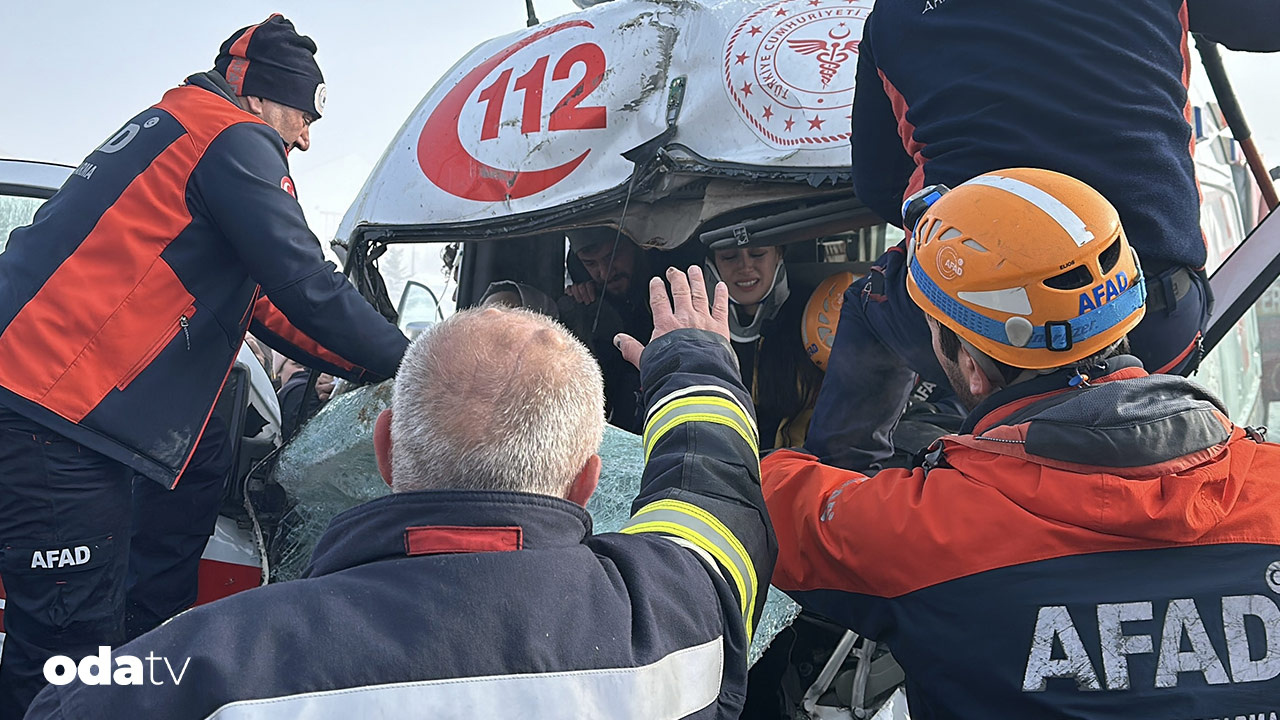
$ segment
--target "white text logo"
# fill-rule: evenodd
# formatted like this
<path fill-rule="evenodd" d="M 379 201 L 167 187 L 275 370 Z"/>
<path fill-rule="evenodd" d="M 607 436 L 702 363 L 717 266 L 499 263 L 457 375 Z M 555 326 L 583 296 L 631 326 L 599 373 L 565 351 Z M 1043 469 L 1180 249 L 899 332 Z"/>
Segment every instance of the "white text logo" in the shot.
<path fill-rule="evenodd" d="M 43 666 L 43 676 L 48 683 L 59 686 L 67 685 L 77 678 L 85 685 L 164 685 L 164 674 L 157 676 L 156 666 L 160 661 L 175 686 L 181 684 L 191 658 L 183 662 L 179 671 L 175 671 L 168 658 L 149 653 L 144 659 L 129 655 L 121 655 L 114 658 L 115 670 L 112 670 L 112 658 L 109 646 L 99 646 L 98 654 L 86 656 L 77 664 L 71 657 L 56 655 L 48 659 Z M 143 659 L 147 664 L 144 669 Z"/>
<path fill-rule="evenodd" d="M 43 568 L 47 569 L 79 566 L 88 562 L 91 558 L 90 547 L 82 545 L 70 548 L 53 549 L 33 552 L 30 569 Z"/>
<path fill-rule="evenodd" d="M 1268 681 L 1280 675 L 1280 608 L 1269 598 L 1259 595 L 1221 597 L 1221 625 L 1208 626 L 1193 599 L 1170 599 L 1158 623 L 1145 626 L 1156 632 L 1136 632 L 1125 627 L 1125 623 L 1141 623 L 1154 621 L 1154 602 L 1148 601 L 1097 605 L 1086 621 L 1097 623 L 1095 636 L 1100 640 L 1101 674 L 1085 647 L 1075 619 L 1064 605 L 1040 607 L 1021 686 L 1024 692 L 1044 692 L 1050 678 L 1072 678 L 1080 691 L 1127 690 L 1132 687 L 1177 688 L 1182 674 L 1194 674 L 1209 685 Z M 1127 656 L 1153 653 L 1156 660 L 1154 675 L 1131 679 Z M 1211 633 L 1228 652 L 1225 663 L 1211 638 Z M 1262 632 L 1250 643 L 1249 624 Z"/>

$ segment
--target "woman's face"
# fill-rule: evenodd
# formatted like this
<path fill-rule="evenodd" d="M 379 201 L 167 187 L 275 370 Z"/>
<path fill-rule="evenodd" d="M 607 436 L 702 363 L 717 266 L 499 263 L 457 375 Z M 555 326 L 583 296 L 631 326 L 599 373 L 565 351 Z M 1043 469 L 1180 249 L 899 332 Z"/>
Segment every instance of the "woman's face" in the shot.
<path fill-rule="evenodd" d="M 734 301 L 743 306 L 753 306 L 761 302 L 772 287 L 772 282 L 781 259 L 781 250 L 777 246 L 714 250 L 713 261 L 721 277 L 728 287 L 729 294 Z"/>

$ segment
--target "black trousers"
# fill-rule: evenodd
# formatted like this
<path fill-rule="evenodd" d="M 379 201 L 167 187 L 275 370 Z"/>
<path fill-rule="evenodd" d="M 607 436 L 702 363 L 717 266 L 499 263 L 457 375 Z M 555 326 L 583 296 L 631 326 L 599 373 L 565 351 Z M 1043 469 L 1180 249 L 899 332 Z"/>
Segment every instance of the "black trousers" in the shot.
<path fill-rule="evenodd" d="M 20 416 L 0 409 L 0 570 L 6 593 L 4 624 L 6 634 L 0 666 L 0 718 L 20 718 L 44 684 L 43 664 L 52 655 L 65 655 L 76 659 L 96 652 L 99 645 L 119 645 L 125 638 L 124 614 L 125 578 L 129 548 L 132 470 Z"/>
<path fill-rule="evenodd" d="M 6 591 L 4 650 L 0 662 L 0 720 L 20 717 L 45 683 L 42 664 L 54 654 L 76 658 L 95 653 L 100 645 L 116 646 L 145 632 L 192 605 L 197 594 L 199 560 L 216 521 L 224 481 L 235 451 L 220 417 L 213 416 L 177 488 L 170 490 L 124 466 L 22 417 L 0 408 L 0 572 Z"/>

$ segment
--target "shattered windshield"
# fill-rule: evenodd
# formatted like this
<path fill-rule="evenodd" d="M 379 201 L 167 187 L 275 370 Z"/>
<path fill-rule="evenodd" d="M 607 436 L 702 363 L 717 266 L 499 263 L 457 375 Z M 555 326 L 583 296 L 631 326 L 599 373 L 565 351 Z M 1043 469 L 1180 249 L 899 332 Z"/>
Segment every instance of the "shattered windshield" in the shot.
<path fill-rule="evenodd" d="M 45 199 L 10 195 L 0 195 L 0 252 L 5 251 L 10 233 L 15 229 L 29 224 L 34 217 L 36 211 Z"/>

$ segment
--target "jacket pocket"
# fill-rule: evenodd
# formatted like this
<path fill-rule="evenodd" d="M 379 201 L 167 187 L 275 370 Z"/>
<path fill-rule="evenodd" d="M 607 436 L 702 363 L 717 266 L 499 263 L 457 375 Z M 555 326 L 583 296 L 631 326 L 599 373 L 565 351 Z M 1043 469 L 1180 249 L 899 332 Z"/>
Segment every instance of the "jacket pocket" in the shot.
<path fill-rule="evenodd" d="M 124 376 L 116 383 L 116 389 L 124 391 L 140 373 L 153 362 L 156 358 L 180 333 L 186 337 L 186 348 L 190 350 L 189 320 L 195 315 L 195 306 L 193 302 L 175 319 L 167 326 L 161 336 L 156 339 L 146 352 Z"/>

